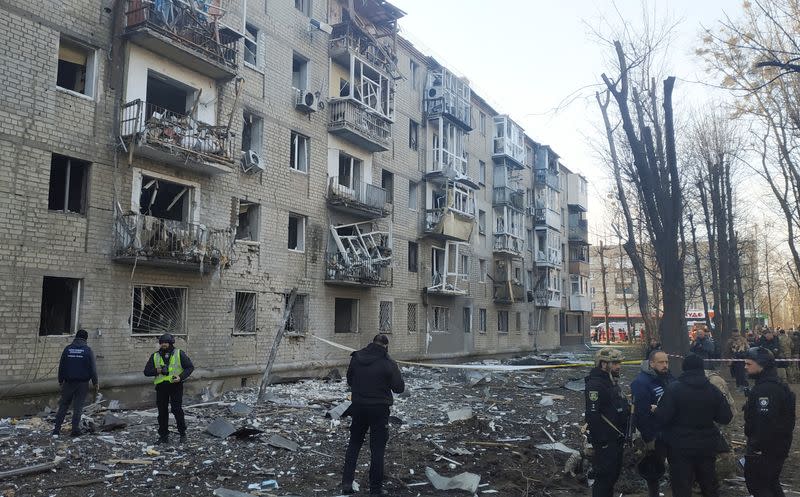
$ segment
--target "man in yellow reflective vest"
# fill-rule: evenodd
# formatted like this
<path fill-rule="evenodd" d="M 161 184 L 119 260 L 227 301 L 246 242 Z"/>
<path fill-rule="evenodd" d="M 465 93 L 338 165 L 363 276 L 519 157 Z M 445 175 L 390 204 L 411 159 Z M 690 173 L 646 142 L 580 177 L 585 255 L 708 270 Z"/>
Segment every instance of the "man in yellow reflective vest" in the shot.
<path fill-rule="evenodd" d="M 158 410 L 159 438 L 157 444 L 168 443 L 169 432 L 168 427 L 169 412 L 170 406 L 174 416 L 180 437 L 180 442 L 186 442 L 186 426 L 184 414 L 182 407 L 183 383 L 191 374 L 194 368 L 190 359 L 185 352 L 174 347 L 175 339 L 171 334 L 163 334 L 159 339 L 160 348 L 149 359 L 144 370 L 144 376 L 153 377 L 156 391 L 156 402 Z"/>

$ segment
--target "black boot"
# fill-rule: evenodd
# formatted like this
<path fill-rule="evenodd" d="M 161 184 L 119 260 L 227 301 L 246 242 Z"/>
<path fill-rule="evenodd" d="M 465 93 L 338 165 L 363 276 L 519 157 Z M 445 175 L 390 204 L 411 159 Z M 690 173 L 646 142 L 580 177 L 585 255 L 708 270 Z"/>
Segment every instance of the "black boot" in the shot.
<path fill-rule="evenodd" d="M 647 482 L 648 486 L 648 497 L 659 497 L 660 494 L 659 489 L 659 483 L 656 479 L 656 481 L 649 481 Z"/>
<path fill-rule="evenodd" d="M 163 435 L 165 436 L 159 436 L 159 438 L 156 443 L 157 444 L 167 444 L 169 443 L 169 439 L 168 435 Z"/>

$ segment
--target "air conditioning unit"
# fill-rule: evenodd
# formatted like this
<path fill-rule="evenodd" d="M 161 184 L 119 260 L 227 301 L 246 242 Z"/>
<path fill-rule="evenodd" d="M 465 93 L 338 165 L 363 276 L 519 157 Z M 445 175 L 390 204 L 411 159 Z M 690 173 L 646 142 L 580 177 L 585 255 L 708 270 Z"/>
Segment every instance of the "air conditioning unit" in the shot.
<path fill-rule="evenodd" d="M 251 150 L 242 151 L 241 166 L 244 172 L 252 172 L 265 171 L 265 165 L 259 155 L 255 151 Z"/>
<path fill-rule="evenodd" d="M 296 108 L 306 112 L 314 112 L 321 109 L 322 107 L 319 97 L 316 93 L 310 91 L 302 90 L 297 93 L 296 102 Z"/>
<path fill-rule="evenodd" d="M 440 86 L 433 86 L 427 90 L 427 94 L 426 98 L 429 100 L 434 100 L 439 99 L 444 97 L 444 89 Z"/>

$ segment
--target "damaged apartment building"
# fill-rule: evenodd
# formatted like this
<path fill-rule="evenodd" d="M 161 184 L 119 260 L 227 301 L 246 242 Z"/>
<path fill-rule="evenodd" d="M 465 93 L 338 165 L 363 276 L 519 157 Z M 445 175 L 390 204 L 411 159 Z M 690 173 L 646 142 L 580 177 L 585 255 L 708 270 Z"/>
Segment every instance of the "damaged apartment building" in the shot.
<path fill-rule="evenodd" d="M 2 259 L 0 358 L 6 365 L 0 392 L 22 395 L 53 392 L 58 355 L 78 328 L 87 328 L 105 387 L 145 385 L 141 370 L 159 335 L 169 331 L 191 355 L 201 377 L 225 379 L 242 386 L 260 371 L 278 329 L 284 328 L 276 372 L 305 371 L 343 365 L 348 355 L 314 337 L 358 348 L 378 332 L 391 334 L 392 354 L 399 358 L 434 359 L 526 352 L 580 342 L 589 325 L 587 191 L 585 178 L 566 169 L 552 149 L 531 139 L 509 114 L 498 112 L 460 76 L 398 35 L 398 20 L 406 14 L 384 0 L 46 0 L 41 9 L 13 0 L 0 5 L 5 75 L 0 112 Z M 283 320 L 291 289 L 298 289 L 295 305 Z"/>

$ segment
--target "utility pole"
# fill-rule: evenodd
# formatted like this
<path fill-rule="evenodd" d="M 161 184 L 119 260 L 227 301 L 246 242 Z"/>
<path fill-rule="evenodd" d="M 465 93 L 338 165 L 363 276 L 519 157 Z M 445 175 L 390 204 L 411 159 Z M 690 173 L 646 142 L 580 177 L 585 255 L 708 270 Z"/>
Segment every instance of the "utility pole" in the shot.
<path fill-rule="evenodd" d="M 632 339 L 634 332 L 631 327 L 630 308 L 627 298 L 627 289 L 626 285 L 623 253 L 622 242 L 620 237 L 618 246 L 619 254 L 619 260 L 620 280 L 623 290 L 623 302 L 626 320 L 626 334 L 629 343 L 632 343 Z"/>
<path fill-rule="evenodd" d="M 604 242 L 601 239 L 600 243 L 599 256 L 600 254 L 601 275 L 603 291 L 604 311 L 604 326 L 606 338 L 606 345 L 610 344 L 609 315 L 609 309 L 607 285 L 607 267 L 606 267 L 604 254 L 605 250 Z"/>

